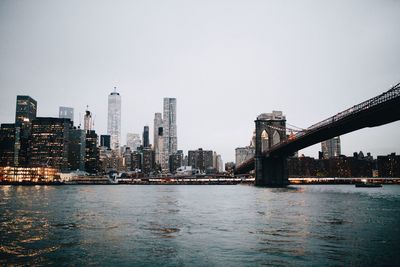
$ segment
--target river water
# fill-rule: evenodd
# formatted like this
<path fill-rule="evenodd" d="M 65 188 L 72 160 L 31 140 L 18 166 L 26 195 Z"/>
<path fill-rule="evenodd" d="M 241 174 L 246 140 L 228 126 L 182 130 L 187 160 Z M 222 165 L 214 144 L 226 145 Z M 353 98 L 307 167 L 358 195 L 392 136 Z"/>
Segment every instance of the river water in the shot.
<path fill-rule="evenodd" d="M 244 185 L 126 185 L 104 186 L 0 186 L 0 264 L 75 266 L 87 265 L 118 266 L 256 266 L 264 265 L 285 266 L 325 266 L 329 265 L 360 266 L 400 266 L 400 186 L 386 185 L 382 188 L 356 188 L 352 185 L 316 185 L 294 186 L 284 189 L 270 189 Z"/>

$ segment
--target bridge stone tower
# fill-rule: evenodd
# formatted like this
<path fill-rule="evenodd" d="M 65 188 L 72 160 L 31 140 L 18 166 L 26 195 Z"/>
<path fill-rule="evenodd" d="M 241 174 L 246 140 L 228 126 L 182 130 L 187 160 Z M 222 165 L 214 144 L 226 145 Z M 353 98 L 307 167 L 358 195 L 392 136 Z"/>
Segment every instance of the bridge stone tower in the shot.
<path fill-rule="evenodd" d="M 273 146 L 287 139 L 286 132 L 286 119 L 281 111 L 274 111 L 271 113 L 266 113 L 259 115 L 255 121 L 256 130 L 255 159 L 255 184 L 258 186 L 283 187 L 288 184 L 288 175 L 287 160 L 286 156 L 275 156 L 265 155 L 264 152 L 269 150 Z"/>

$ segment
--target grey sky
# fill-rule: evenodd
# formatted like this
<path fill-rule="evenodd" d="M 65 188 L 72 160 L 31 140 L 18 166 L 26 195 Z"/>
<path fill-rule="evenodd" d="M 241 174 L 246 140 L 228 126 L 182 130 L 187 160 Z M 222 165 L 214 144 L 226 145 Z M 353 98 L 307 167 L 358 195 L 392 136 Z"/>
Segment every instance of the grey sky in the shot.
<path fill-rule="evenodd" d="M 222 154 L 224 162 L 234 160 L 234 147 L 249 145 L 256 115 L 281 109 L 286 115 L 289 123 L 305 128 L 340 111 L 389 89 L 390 85 L 400 81 L 400 1 L 217 1 L 8 1 L 0 0 L 0 123 L 14 122 L 16 94 L 28 94 L 38 101 L 38 116 L 58 116 L 58 106 L 70 106 L 75 108 L 75 121 L 79 122 L 78 116 L 87 104 L 96 116 L 95 129 L 100 134 L 106 133 L 107 117 L 107 96 L 116 85 L 122 97 L 122 135 L 124 144 L 127 132 L 142 133 L 144 125 L 149 125 L 152 131 L 154 112 L 162 112 L 162 97 L 176 97 L 178 102 L 178 148 L 184 150 L 202 148 L 215 150 Z M 367 129 L 342 136 L 342 153 L 350 155 L 354 151 L 372 152 L 374 156 L 400 151 L 400 122 L 375 128 Z M 321 145 L 315 145 L 300 152 L 316 157 Z"/>

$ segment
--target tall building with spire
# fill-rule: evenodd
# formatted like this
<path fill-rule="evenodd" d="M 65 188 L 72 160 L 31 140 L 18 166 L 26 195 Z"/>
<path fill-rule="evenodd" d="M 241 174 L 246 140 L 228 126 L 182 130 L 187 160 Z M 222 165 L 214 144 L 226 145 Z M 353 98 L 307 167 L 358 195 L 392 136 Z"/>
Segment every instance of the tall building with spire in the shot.
<path fill-rule="evenodd" d="M 118 150 L 120 146 L 121 142 L 121 98 L 120 94 L 116 91 L 116 87 L 114 87 L 114 91 L 109 95 L 108 100 L 108 117 L 107 132 L 110 136 L 111 144 L 111 149 L 116 150 Z"/>
<path fill-rule="evenodd" d="M 176 112 L 176 98 L 164 98 L 163 121 L 164 146 L 164 153 L 166 166 L 169 166 L 168 162 L 169 156 L 177 152 L 177 135 Z"/>

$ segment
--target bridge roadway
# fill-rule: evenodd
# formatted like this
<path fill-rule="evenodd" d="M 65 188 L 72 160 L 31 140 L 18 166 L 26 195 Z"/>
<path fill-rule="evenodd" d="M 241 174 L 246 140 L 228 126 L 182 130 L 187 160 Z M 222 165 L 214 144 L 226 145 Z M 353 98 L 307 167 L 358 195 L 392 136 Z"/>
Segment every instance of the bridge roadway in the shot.
<path fill-rule="evenodd" d="M 386 92 L 343 111 L 304 130 L 296 134 L 293 139 L 284 141 L 272 147 L 267 151 L 262 152 L 264 157 L 287 157 L 299 150 L 331 138 L 358 130 L 367 127 L 374 127 L 390 123 L 395 121 L 400 120 L 400 83 L 399 83 Z M 247 173 L 254 169 L 255 165 L 254 156 L 235 169 L 235 174 L 240 174 Z"/>

